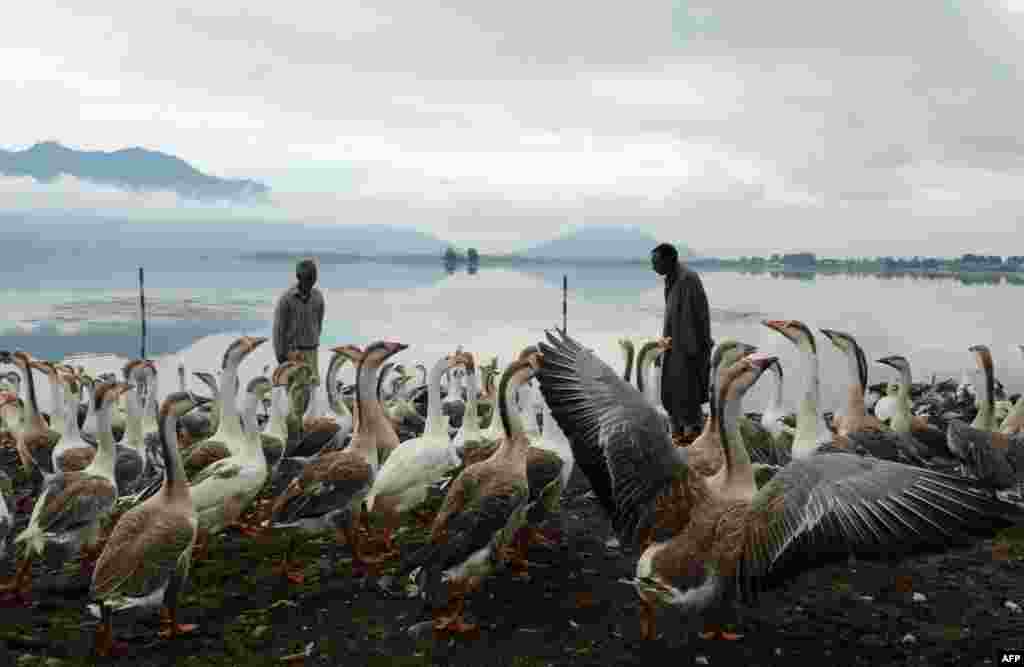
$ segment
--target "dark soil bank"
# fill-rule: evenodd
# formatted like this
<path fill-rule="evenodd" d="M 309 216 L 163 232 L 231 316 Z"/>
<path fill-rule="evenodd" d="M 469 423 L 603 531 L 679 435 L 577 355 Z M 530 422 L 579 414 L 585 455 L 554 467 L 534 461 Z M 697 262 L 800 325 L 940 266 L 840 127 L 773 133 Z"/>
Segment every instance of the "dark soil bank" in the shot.
<path fill-rule="evenodd" d="M 494 578 L 468 601 L 469 618 L 481 622 L 482 632 L 477 638 L 439 641 L 411 636 L 408 627 L 428 617 L 419 600 L 391 599 L 376 589 L 373 578 L 353 578 L 347 549 L 325 539 L 301 547 L 307 578 L 302 586 L 289 585 L 271 571 L 287 537 L 253 540 L 231 534 L 213 541 L 209 560 L 195 565 L 179 620 L 201 625 L 196 633 L 171 641 L 156 640 L 156 611 L 115 617 L 115 634 L 129 645 L 129 656 L 99 662 L 141 666 L 172 665 L 262 665 L 303 664 L 281 658 L 308 650 L 305 665 L 433 665 L 500 666 L 677 664 L 732 665 L 816 664 L 821 665 L 993 665 L 998 647 L 1024 646 L 1024 570 L 1024 543 L 1013 532 L 940 555 L 915 556 L 896 564 L 864 561 L 836 564 L 804 573 L 745 610 L 740 642 L 706 641 L 683 631 L 680 620 L 666 611 L 659 615 L 661 639 L 643 646 L 638 640 L 637 594 L 618 579 L 632 575 L 637 556 L 606 546 L 608 526 L 577 473 L 565 503 L 583 567 L 572 567 L 565 553 L 532 549 L 532 580 L 524 584 L 505 575 Z M 89 664 L 96 622 L 86 613 L 87 585 L 73 561 L 59 571 L 37 566 L 32 607 L 0 609 L 0 664 L 49 666 Z M 410 527 L 400 535 L 404 550 L 425 538 L 424 530 Z M 0 463 L 13 472 L 12 456 L 4 451 Z"/>

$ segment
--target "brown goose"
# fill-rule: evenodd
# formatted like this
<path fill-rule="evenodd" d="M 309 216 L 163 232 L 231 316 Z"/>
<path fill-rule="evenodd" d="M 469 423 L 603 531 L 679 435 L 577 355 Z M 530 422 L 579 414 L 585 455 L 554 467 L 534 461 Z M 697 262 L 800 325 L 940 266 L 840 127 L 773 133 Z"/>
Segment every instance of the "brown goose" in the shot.
<path fill-rule="evenodd" d="M 61 472 L 48 476 L 35 503 L 28 527 L 19 534 L 15 543 L 28 542 L 24 556 L 13 581 L 0 587 L 0 592 L 15 590 L 24 597 L 30 591 L 31 565 L 35 557 L 42 554 L 46 543 L 53 540 L 80 542 L 82 550 L 82 569 L 88 572 L 99 553 L 101 522 L 108 517 L 116 502 L 118 494 L 115 478 L 115 453 L 111 424 L 111 412 L 119 397 L 132 389 L 127 383 L 102 385 L 96 391 L 99 446 L 93 462 L 84 470 L 77 472 Z"/>
<path fill-rule="evenodd" d="M 115 525 L 93 573 L 90 596 L 99 603 L 89 609 L 102 620 L 96 635 L 96 655 L 107 656 L 123 653 L 123 646 L 113 641 L 112 614 L 116 611 L 132 607 L 164 604 L 166 611 L 160 637 L 169 638 L 193 631 L 198 626 L 177 623 L 178 595 L 187 580 L 198 524 L 176 441 L 176 420 L 196 406 L 190 394 L 179 392 L 166 397 L 161 406 L 159 416 L 159 438 L 165 462 L 164 479 L 158 493 L 126 512 Z"/>
<path fill-rule="evenodd" d="M 319 532 L 333 528 L 339 543 L 347 540 L 353 552 L 353 569 L 362 571 L 380 562 L 381 558 L 370 558 L 364 552 L 356 521 L 362 513 L 362 503 L 372 487 L 379 465 L 377 420 L 383 419 L 382 410 L 375 398 L 376 372 L 387 359 L 408 347 L 402 343 L 377 341 L 362 351 L 349 351 L 357 359 L 356 400 L 356 431 L 346 450 L 326 452 L 312 459 L 274 502 L 271 523 L 272 528 L 299 528 L 306 532 Z M 279 569 L 292 583 L 301 583 L 303 576 L 300 568 L 291 563 L 289 551 Z"/>
<path fill-rule="evenodd" d="M 669 540 L 652 544 L 639 560 L 636 578 L 628 582 L 639 589 L 643 604 L 642 635 L 650 640 L 655 634 L 653 611 L 656 601 L 676 607 L 687 614 L 699 615 L 728 601 L 733 594 L 754 592 L 785 558 L 801 555 L 810 565 L 828 553 L 812 536 L 831 537 L 841 553 L 876 553 L 925 545 L 945 545 L 954 534 L 1024 515 L 1020 510 L 989 498 L 967 480 L 924 469 L 843 453 L 820 453 L 789 462 L 758 492 L 747 450 L 735 444 L 742 396 L 774 359 L 760 354 L 735 363 L 726 384 L 715 389 L 723 447 L 727 448 L 724 483 L 716 490 L 703 476 L 690 474 L 686 448 L 675 447 L 661 429 L 656 412 L 607 365 L 563 333 L 559 339 L 548 333 L 550 344 L 542 344 L 541 388 L 556 419 L 569 436 L 578 460 L 588 459 L 588 467 L 606 478 L 600 488 L 609 490 L 612 522 L 623 542 L 633 542 L 653 520 L 653 503 L 671 494 L 672 485 L 681 485 L 677 511 L 686 516 L 685 527 Z"/>
<path fill-rule="evenodd" d="M 21 370 L 26 380 L 27 396 L 24 418 L 17 439 L 16 446 L 20 461 L 27 472 L 38 471 L 43 478 L 54 474 L 52 455 L 53 450 L 62 435 L 50 428 L 39 411 L 36 385 L 31 369 L 37 369 L 47 373 L 49 369 L 23 351 L 17 351 L 12 354 L 6 351 L 0 351 L 0 363 L 13 363 Z M 42 479 L 37 478 L 35 493 L 37 496 Z"/>
<path fill-rule="evenodd" d="M 762 490 L 756 490 L 751 463 L 743 447 L 736 444 L 741 399 L 769 364 L 771 358 L 756 354 L 735 364 L 718 396 L 723 445 L 726 449 L 725 482 L 720 489 L 694 487 L 690 522 L 685 531 L 666 543 L 654 545 L 641 557 L 633 583 L 641 593 L 644 637 L 654 637 L 654 605 L 657 601 L 706 620 L 704 638 L 738 639 L 740 635 L 722 632 L 720 622 L 733 601 L 754 595 L 783 562 L 799 556 L 803 569 L 821 562 L 825 557 L 852 553 L 878 556 L 879 552 L 895 555 L 920 547 L 945 547 L 957 537 L 998 525 L 1022 512 L 1011 506 L 991 499 L 967 480 L 901 464 L 844 453 L 824 453 L 788 464 Z"/>
<path fill-rule="evenodd" d="M 434 611 L 433 626 L 435 633 L 472 633 L 478 628 L 463 621 L 464 597 L 497 569 L 500 561 L 513 557 L 512 538 L 524 524 L 529 493 L 527 475 L 527 452 L 529 445 L 520 414 L 512 405 L 514 391 L 531 378 L 537 358 L 536 354 L 528 360 L 515 361 L 503 374 L 499 387 L 499 415 L 506 434 L 494 455 L 484 461 L 470 465 L 452 482 L 432 528 L 430 542 L 403 561 L 396 576 L 401 578 L 420 567 L 419 588 Z M 387 587 L 387 577 L 380 583 Z"/>

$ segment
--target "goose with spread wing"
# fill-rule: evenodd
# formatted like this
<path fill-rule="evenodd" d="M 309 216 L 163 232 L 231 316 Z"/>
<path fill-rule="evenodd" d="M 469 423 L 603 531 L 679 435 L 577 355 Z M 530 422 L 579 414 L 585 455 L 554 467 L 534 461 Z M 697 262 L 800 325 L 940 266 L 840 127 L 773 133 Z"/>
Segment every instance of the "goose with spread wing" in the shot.
<path fill-rule="evenodd" d="M 609 366 L 568 336 L 548 334 L 549 343 L 541 343 L 540 384 L 554 416 L 569 437 L 574 451 L 622 541 L 634 543 L 654 519 L 654 505 L 659 499 L 676 496 L 679 512 L 687 517 L 684 529 L 668 540 L 650 545 L 640 560 L 636 579 L 628 581 L 642 593 L 642 635 L 649 640 L 655 636 L 653 612 L 657 603 L 670 605 L 689 615 L 699 615 L 722 604 L 732 593 L 756 591 L 784 557 L 802 555 L 810 562 L 821 556 L 807 537 L 829 535 L 844 553 L 947 544 L 952 535 L 1021 518 L 1020 510 L 990 498 L 966 479 L 901 464 L 844 453 L 824 453 L 791 461 L 758 491 L 746 450 L 730 443 L 738 428 L 741 392 L 750 387 L 773 359 L 763 354 L 737 362 L 727 385 L 717 388 L 719 421 L 727 456 L 723 483 L 715 489 L 705 477 L 690 473 L 686 449 L 674 446 L 653 409 Z M 713 628 L 706 637 L 738 638 Z M 682 493 L 672 494 L 672 486 L 682 487 Z"/>

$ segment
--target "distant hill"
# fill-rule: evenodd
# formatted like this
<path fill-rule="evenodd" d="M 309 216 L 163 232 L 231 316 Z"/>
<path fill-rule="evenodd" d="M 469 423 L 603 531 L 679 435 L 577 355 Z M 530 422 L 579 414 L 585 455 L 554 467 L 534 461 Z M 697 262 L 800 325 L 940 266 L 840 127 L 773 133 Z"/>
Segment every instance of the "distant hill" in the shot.
<path fill-rule="evenodd" d="M 621 226 L 587 226 L 558 238 L 530 247 L 521 254 L 530 257 L 574 260 L 583 259 L 646 259 L 652 250 L 660 241 L 648 233 L 637 228 Z M 675 244 L 682 257 L 691 255 L 689 248 L 681 244 Z"/>
<path fill-rule="evenodd" d="M 4 230 L 5 242 L 17 241 L 30 242 L 40 246 L 84 246 L 101 244 L 123 249 L 145 249 L 230 251 L 234 255 L 256 253 L 348 253 L 366 256 L 413 254 L 433 254 L 439 259 L 448 244 L 430 234 L 409 228 L 383 225 L 307 225 L 296 223 L 253 221 L 203 221 L 173 222 L 112 219 L 103 216 L 36 214 L 0 213 L 0 225 Z"/>
<path fill-rule="evenodd" d="M 8 151 L 0 149 L 0 174 L 19 177 L 27 176 L 43 183 L 53 182 L 63 175 L 69 175 L 84 181 L 134 191 L 172 191 L 184 198 L 202 201 L 224 201 L 237 202 L 257 200 L 269 193 L 269 186 L 251 180 L 237 179 L 222 179 L 202 173 L 178 157 L 137 147 L 111 151 L 80 151 L 66 147 L 54 140 L 36 144 L 22 151 Z"/>

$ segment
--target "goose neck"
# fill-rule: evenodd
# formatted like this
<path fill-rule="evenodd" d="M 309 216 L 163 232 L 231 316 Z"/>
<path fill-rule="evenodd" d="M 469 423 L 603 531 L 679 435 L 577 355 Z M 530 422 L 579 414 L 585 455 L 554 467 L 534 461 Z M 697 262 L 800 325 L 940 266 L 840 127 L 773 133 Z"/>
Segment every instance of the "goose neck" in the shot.
<path fill-rule="evenodd" d="M 427 401 L 427 427 L 434 427 L 441 422 L 442 414 L 442 410 L 440 388 L 442 378 L 449 369 L 449 365 L 446 358 L 442 358 L 436 362 L 428 374 L 427 389 L 428 394 Z"/>

